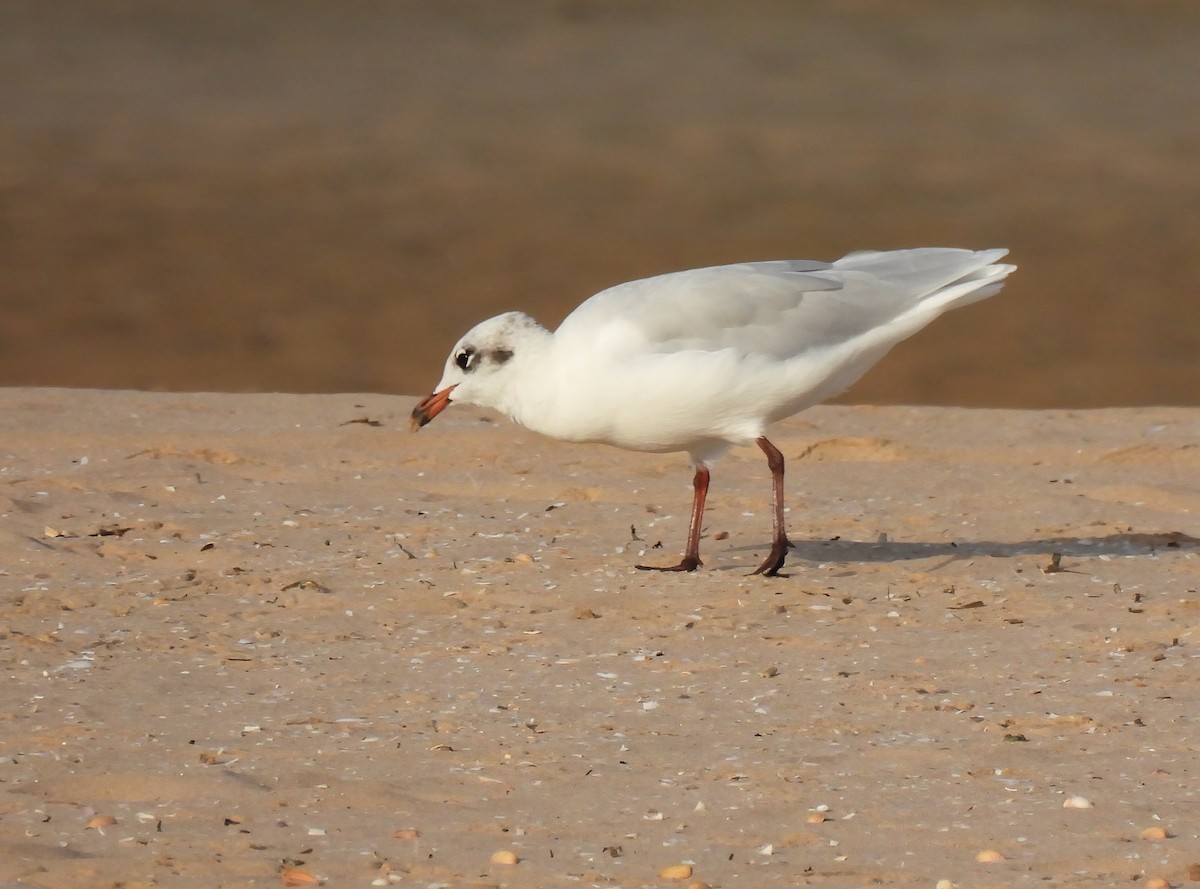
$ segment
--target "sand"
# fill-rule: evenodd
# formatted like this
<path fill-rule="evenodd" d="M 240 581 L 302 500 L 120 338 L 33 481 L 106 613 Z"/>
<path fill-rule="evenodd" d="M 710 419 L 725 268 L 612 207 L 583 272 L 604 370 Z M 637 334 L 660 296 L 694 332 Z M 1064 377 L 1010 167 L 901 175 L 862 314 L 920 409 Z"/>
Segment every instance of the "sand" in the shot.
<path fill-rule="evenodd" d="M 406 430 L 413 399 L 372 395 L 290 396 L 0 389 L 0 651 L 0 884 L 9 887 L 465 886 L 469 887 L 822 886 L 980 887 L 1190 884 L 1200 879 L 1200 662 L 1200 411 L 1160 408 L 1051 412 L 821 406 L 777 427 L 774 439 L 788 459 L 792 552 L 783 578 L 747 577 L 769 542 L 768 478 L 758 450 L 740 449 L 715 466 L 701 570 L 688 576 L 639 573 L 635 562 L 676 559 L 686 530 L 691 478 L 684 459 L 549 442 L 484 413 L 456 407 L 416 436 Z"/>

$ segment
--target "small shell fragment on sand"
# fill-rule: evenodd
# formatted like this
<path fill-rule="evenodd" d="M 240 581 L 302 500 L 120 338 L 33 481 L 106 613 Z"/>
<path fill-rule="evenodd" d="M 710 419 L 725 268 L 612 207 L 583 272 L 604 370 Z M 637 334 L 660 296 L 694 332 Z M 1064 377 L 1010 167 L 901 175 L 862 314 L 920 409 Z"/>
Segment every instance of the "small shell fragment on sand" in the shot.
<path fill-rule="evenodd" d="M 1063 808 L 1085 809 L 1092 808 L 1092 803 L 1086 798 L 1082 796 L 1074 795 L 1065 799 L 1063 803 Z"/>
<path fill-rule="evenodd" d="M 285 887 L 298 887 L 316 884 L 320 882 L 318 878 L 302 870 L 291 867 L 285 867 L 280 873 L 281 881 Z"/>
<path fill-rule="evenodd" d="M 976 862 L 983 863 L 993 863 L 1005 860 L 1003 854 L 996 850 L 990 849 L 986 849 L 977 853 L 975 857 Z"/>
<path fill-rule="evenodd" d="M 491 855 L 490 860 L 493 864 L 502 865 L 515 865 L 520 861 L 515 852 L 508 850 L 500 850 L 495 852 Z"/>
<path fill-rule="evenodd" d="M 662 868 L 657 875 L 662 879 L 682 880 L 691 877 L 693 873 L 693 867 L 689 864 L 681 863 Z"/>

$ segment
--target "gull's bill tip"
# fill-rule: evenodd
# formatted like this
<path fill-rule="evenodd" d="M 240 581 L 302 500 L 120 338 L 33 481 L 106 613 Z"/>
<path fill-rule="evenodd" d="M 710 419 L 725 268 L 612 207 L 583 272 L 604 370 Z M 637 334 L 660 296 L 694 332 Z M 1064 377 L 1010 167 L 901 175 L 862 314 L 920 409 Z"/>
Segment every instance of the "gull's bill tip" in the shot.
<path fill-rule="evenodd" d="M 440 391 L 432 393 L 416 405 L 410 416 L 410 431 L 415 432 L 428 423 L 451 403 L 450 396 L 455 386 L 452 385 Z"/>

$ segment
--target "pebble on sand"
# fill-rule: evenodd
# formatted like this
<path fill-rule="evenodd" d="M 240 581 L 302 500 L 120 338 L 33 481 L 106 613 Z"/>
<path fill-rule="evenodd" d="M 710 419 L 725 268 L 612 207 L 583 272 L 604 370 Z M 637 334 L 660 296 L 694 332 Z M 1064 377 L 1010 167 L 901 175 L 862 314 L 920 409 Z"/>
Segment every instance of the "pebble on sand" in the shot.
<path fill-rule="evenodd" d="M 658 876 L 663 879 L 682 880 L 691 877 L 693 873 L 693 869 L 691 865 L 685 863 L 681 863 L 665 867 L 659 871 Z"/>

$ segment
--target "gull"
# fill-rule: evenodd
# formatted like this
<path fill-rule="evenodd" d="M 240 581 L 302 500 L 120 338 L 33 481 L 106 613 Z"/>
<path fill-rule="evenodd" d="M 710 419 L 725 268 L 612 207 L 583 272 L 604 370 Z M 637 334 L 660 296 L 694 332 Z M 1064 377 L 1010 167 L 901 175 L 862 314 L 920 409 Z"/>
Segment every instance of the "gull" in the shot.
<path fill-rule="evenodd" d="M 583 301 L 552 333 L 524 312 L 509 312 L 479 323 L 463 336 L 450 352 L 441 381 L 411 412 L 411 427 L 415 432 L 453 403 L 492 408 L 533 431 L 564 441 L 600 443 L 651 453 L 686 452 L 694 465 L 692 511 L 685 553 L 678 564 L 663 567 L 636 565 L 641 570 L 692 571 L 701 566 L 700 543 L 711 464 L 733 446 L 755 444 L 764 452 L 772 478 L 773 533 L 770 551 L 753 574 L 778 576 L 790 546 L 784 523 L 784 456 L 765 436 L 769 425 L 845 391 L 896 344 L 948 311 L 995 294 L 1016 266 L 999 262 L 1006 249 L 915 248 L 904 250 L 855 252 L 833 262 L 798 260 L 751 262 L 680 271 L 620 284 Z"/>

